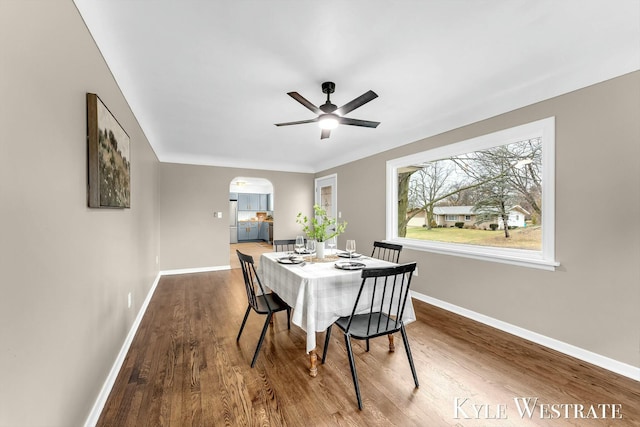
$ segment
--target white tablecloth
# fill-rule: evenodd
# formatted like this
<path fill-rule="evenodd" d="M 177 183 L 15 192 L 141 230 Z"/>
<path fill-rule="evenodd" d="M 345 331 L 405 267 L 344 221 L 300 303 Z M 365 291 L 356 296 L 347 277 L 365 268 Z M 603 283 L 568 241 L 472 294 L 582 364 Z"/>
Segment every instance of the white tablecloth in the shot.
<path fill-rule="evenodd" d="M 275 292 L 293 308 L 292 322 L 307 332 L 306 353 L 316 349 L 316 332 L 322 332 L 340 317 L 350 315 L 362 281 L 360 270 L 348 271 L 335 268 L 335 262 L 325 262 L 307 263 L 303 266 L 299 265 L 287 265 L 278 263 L 277 259 L 287 255 L 283 252 L 272 252 L 261 255 L 259 266 L 259 274 L 263 284 Z M 363 257 L 353 261 L 365 263 L 367 268 L 391 266 L 396 264 L 367 257 Z M 415 320 L 415 314 L 410 297 L 408 298 L 403 317 L 405 324 Z"/>

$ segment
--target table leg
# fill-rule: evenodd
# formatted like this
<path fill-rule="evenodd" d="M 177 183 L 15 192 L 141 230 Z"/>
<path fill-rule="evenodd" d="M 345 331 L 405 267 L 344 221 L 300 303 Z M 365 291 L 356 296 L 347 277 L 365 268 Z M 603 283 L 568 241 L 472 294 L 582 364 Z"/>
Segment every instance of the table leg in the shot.
<path fill-rule="evenodd" d="M 394 338 L 393 334 L 389 334 L 388 336 L 389 342 L 389 352 L 394 352 L 395 350 Z"/>
<path fill-rule="evenodd" d="M 316 377 L 317 375 L 317 354 L 315 349 L 314 349 L 309 353 L 310 361 L 310 368 L 309 373 L 311 377 Z"/>

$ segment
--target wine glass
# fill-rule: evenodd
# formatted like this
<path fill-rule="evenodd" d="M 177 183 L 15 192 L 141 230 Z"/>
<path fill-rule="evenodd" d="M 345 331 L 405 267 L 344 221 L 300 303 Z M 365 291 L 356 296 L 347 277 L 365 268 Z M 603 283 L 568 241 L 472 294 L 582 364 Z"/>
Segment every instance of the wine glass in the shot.
<path fill-rule="evenodd" d="M 299 235 L 300 236 L 296 236 L 295 246 L 297 254 L 298 253 L 304 252 L 303 251 L 305 245 L 305 241 L 303 236 Z"/>
<path fill-rule="evenodd" d="M 356 250 L 356 244 L 355 240 L 347 240 L 346 243 L 346 251 L 349 252 L 349 258 L 351 262 L 352 255 Z"/>
<path fill-rule="evenodd" d="M 327 241 L 327 245 L 330 250 L 330 254 L 334 253 L 333 252 L 333 248 L 337 247 L 336 246 L 336 240 L 337 238 L 335 236 L 333 237 Z"/>
<path fill-rule="evenodd" d="M 316 241 L 311 239 L 308 239 L 306 244 L 306 248 L 309 255 L 309 262 L 311 262 L 313 255 L 314 252 L 315 254 L 316 248 Z"/>

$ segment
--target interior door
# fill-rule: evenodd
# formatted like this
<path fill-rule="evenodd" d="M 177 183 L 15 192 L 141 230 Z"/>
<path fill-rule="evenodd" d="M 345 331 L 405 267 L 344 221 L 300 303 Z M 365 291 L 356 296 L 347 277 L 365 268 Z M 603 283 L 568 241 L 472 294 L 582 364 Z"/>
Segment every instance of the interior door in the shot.
<path fill-rule="evenodd" d="M 315 179 L 315 203 L 323 207 L 329 216 L 336 218 L 338 217 L 337 204 L 337 174 L 333 174 L 328 176 Z"/>

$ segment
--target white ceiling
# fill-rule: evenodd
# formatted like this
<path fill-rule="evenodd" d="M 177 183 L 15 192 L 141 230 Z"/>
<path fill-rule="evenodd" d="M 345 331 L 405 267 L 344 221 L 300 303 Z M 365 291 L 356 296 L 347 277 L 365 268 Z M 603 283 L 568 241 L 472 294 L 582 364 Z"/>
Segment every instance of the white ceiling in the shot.
<path fill-rule="evenodd" d="M 640 0 L 446 0 L 400 1 L 376 0 L 325 1 L 259 0 L 211 1 L 197 0 L 73 0 L 160 161 L 301 172 L 316 172 L 640 69 Z M 314 114 L 285 94 L 295 90 L 317 106 L 326 101 L 320 85 L 327 80 L 337 84 L 331 101 L 339 107 L 370 89 L 380 96 L 346 116 L 381 122 L 377 129 L 343 126 L 333 131 L 330 139 L 320 140 L 320 130 L 315 123 L 277 128 L 274 123 L 314 118 Z"/>

